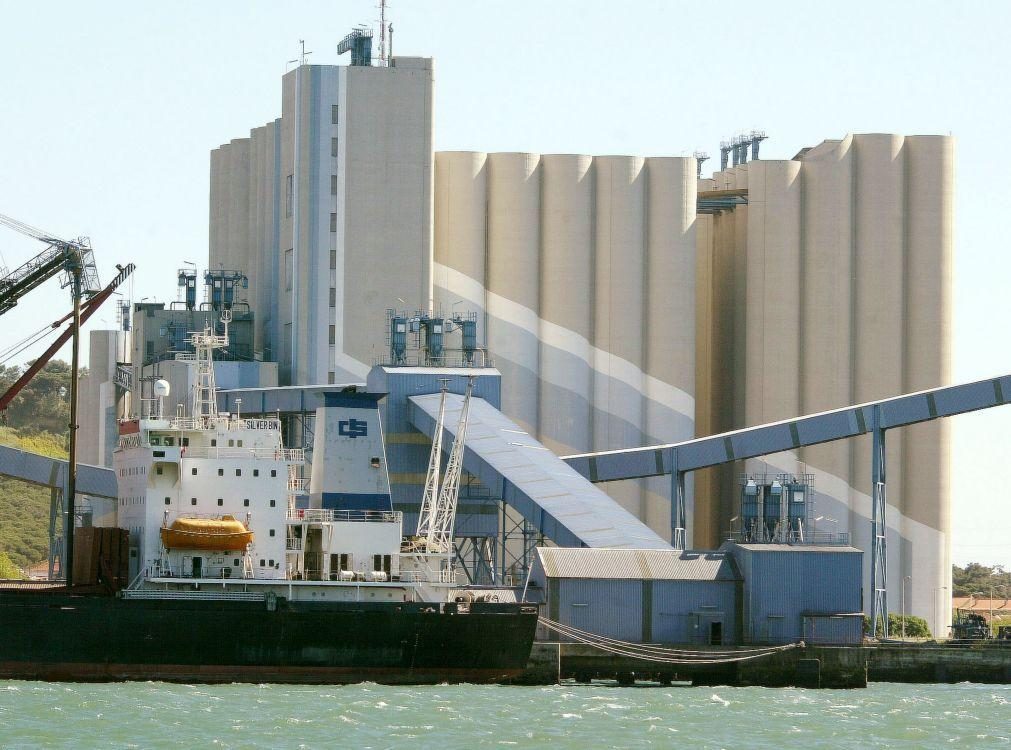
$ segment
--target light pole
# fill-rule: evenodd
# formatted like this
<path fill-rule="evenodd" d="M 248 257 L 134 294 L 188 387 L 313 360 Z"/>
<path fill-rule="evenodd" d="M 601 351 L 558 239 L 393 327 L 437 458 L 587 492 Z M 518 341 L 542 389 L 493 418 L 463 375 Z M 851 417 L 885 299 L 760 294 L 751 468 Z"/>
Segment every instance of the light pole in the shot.
<path fill-rule="evenodd" d="M 903 578 L 901 593 L 902 603 L 901 607 L 902 611 L 901 636 L 904 642 L 906 638 L 906 614 L 905 601 L 906 581 L 910 581 L 910 589 L 911 587 L 911 575 L 908 575 Z"/>

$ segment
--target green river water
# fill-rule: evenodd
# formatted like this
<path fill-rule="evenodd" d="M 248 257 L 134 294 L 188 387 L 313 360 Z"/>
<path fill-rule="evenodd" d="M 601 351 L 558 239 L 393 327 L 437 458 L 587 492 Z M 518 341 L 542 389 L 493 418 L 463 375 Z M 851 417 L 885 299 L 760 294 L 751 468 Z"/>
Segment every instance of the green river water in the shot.
<path fill-rule="evenodd" d="M 0 681 L 0 746 L 7 748 L 122 748 L 191 747 L 226 748 L 479 748 L 483 747 L 622 748 L 990 748 L 1011 746 L 1011 685 L 940 685 L 872 684 L 868 689 L 847 691 L 749 688 L 663 688 L 569 685 L 538 687 L 471 686 L 391 687 L 372 684 L 320 687 L 269 685 L 188 686 L 159 683 L 77 684 Z"/>

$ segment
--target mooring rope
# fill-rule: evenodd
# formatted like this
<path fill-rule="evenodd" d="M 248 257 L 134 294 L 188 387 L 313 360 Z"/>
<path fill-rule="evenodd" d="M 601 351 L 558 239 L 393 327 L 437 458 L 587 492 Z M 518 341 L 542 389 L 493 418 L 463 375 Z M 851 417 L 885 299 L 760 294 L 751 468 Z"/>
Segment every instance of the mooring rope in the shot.
<path fill-rule="evenodd" d="M 551 630 L 575 641 L 615 655 L 659 663 L 679 665 L 702 664 L 722 664 L 753 660 L 803 646 L 803 642 L 753 649 L 734 650 L 733 652 L 719 652 L 669 648 L 639 644 L 612 639 L 565 625 L 541 616 L 538 622 Z"/>

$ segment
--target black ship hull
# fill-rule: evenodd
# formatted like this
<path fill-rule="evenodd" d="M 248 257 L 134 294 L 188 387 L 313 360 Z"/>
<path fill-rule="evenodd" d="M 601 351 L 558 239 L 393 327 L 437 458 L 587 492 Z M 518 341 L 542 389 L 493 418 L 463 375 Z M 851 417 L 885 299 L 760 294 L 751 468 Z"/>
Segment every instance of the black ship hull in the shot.
<path fill-rule="evenodd" d="M 280 597 L 270 602 L 171 599 L 153 600 L 48 593 L 0 592 L 0 678 L 75 681 L 161 680 L 186 683 L 261 682 L 333 684 L 372 681 L 389 684 L 430 684 L 444 682 L 501 682 L 517 675 L 527 666 L 537 618 L 535 607 L 510 603 L 430 604 L 423 603 L 289 602 Z"/>

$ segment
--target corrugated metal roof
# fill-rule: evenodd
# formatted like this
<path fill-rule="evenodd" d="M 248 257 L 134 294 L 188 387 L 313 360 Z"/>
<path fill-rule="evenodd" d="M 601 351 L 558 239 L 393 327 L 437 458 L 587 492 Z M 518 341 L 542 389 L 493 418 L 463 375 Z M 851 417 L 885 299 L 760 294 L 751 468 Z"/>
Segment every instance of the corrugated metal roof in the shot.
<path fill-rule="evenodd" d="M 482 398 L 472 397 L 464 458 L 465 469 L 494 491 L 501 491 L 503 499 L 555 543 L 567 547 L 618 547 L 632 549 L 671 549 L 669 544 L 605 493 L 586 480 L 548 449 Z M 434 432 L 439 406 L 440 394 L 410 396 L 409 418 L 412 424 L 431 438 Z M 446 397 L 444 447 L 448 451 L 454 436 L 463 400 L 462 396 L 450 393 Z"/>
<path fill-rule="evenodd" d="M 537 553 L 540 563 L 548 578 L 589 578 L 604 579 L 729 581 L 740 580 L 731 556 L 723 552 L 711 551 L 688 551 L 649 549 L 538 548 Z"/>

